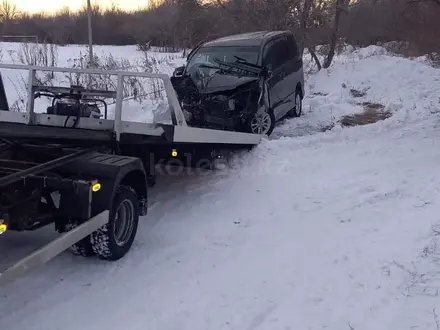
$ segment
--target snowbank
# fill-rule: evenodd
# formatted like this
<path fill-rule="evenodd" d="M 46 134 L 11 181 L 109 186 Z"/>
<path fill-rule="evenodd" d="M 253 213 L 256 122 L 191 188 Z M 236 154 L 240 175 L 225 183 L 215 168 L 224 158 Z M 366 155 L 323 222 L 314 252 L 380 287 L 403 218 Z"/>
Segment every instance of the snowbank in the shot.
<path fill-rule="evenodd" d="M 330 68 L 309 76 L 306 82 L 306 95 L 303 106 L 304 116 L 297 120 L 290 120 L 276 129 L 273 136 L 277 138 L 283 136 L 301 136 L 307 134 L 311 134 L 332 128 L 336 130 L 340 129 L 340 119 L 345 115 L 362 112 L 364 108 L 364 103 L 379 104 L 383 106 L 385 111 L 390 111 L 392 117 L 376 125 L 387 126 L 415 120 L 422 118 L 440 110 L 439 96 L 440 84 L 439 70 L 432 67 L 425 63 L 388 55 L 385 49 L 377 46 L 371 46 L 357 51 L 344 53 L 336 58 L 334 63 Z"/>

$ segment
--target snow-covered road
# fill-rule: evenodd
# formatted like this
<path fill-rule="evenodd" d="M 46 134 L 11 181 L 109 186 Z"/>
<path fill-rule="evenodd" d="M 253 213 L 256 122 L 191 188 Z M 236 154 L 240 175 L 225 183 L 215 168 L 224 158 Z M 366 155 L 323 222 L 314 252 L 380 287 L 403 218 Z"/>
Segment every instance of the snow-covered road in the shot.
<path fill-rule="evenodd" d="M 427 273 L 434 265 L 417 259 L 435 236 L 431 227 L 439 222 L 440 199 L 439 152 L 440 124 L 438 117 L 370 135 L 368 139 L 356 129 L 340 131 L 337 141 L 329 135 L 305 139 L 284 139 L 264 142 L 255 153 L 244 158 L 244 164 L 252 158 L 252 163 L 237 167 L 229 173 L 180 177 L 159 185 L 151 198 L 159 200 L 142 223 L 136 244 L 129 256 L 115 264 L 77 258 L 66 253 L 42 269 L 2 290 L 0 329 L 171 329 L 351 329 L 436 329 L 433 307 L 440 308 L 440 299 L 430 296 L 440 284 L 440 266 L 435 273 Z M 428 253 L 427 258 L 434 257 L 435 252 Z"/>
<path fill-rule="evenodd" d="M 290 120 L 277 128 L 275 138 L 265 141 L 250 153 L 237 158 L 233 167 L 222 173 L 183 175 L 161 178 L 150 193 L 151 205 L 149 214 L 141 223 L 135 245 L 129 255 L 114 264 L 76 257 L 66 252 L 43 268 L 0 290 L 0 330 L 121 330 L 266 330 L 352 330 L 438 330 L 440 326 L 440 250 L 437 246 L 440 241 L 440 117 L 431 110 L 439 107 L 438 94 L 440 83 L 435 70 L 416 62 L 397 59 L 398 66 L 393 68 L 391 60 L 380 56 L 376 58 L 378 70 L 393 70 L 388 77 L 364 61 L 347 68 L 347 64 L 336 64 L 331 74 L 324 71 L 309 79 L 311 90 L 319 96 L 307 99 L 305 105 L 314 107 L 303 118 Z M 371 88 L 363 100 L 381 102 L 395 112 L 389 120 L 366 126 L 318 132 L 325 109 L 346 111 L 356 106 L 348 96 L 341 92 L 341 81 L 348 85 L 364 82 Z M 287 133 L 307 123 L 311 126 L 310 135 L 291 137 Z M 0 251 L 13 244 L 15 237 L 3 236 Z M 419 90 L 408 84 L 418 79 Z M 405 83 L 402 78 L 410 73 L 412 78 Z"/>

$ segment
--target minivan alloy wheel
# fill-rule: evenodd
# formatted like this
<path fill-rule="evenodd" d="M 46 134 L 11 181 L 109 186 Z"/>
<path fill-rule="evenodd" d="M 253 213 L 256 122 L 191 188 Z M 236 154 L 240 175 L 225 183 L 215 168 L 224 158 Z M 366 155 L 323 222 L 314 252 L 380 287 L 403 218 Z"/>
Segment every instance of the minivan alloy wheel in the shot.
<path fill-rule="evenodd" d="M 273 125 L 273 119 L 271 115 L 267 112 L 263 112 L 261 113 L 257 113 L 252 119 L 250 123 L 250 125 L 252 133 L 257 134 L 270 134 L 271 129 Z"/>

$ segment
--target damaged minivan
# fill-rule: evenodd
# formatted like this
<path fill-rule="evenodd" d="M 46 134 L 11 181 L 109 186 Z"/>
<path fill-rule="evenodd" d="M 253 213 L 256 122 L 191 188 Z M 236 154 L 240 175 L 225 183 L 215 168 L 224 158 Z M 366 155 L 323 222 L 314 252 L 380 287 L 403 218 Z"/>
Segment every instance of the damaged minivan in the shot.
<path fill-rule="evenodd" d="M 286 31 L 263 31 L 229 36 L 204 43 L 193 49 L 188 55 L 186 65 L 176 68 L 171 79 L 173 85 L 189 125 L 196 127 L 220 129 L 267 135 L 271 135 L 276 122 L 286 117 L 299 117 L 302 112 L 302 102 L 304 95 L 304 80 L 302 56 L 292 32 Z"/>

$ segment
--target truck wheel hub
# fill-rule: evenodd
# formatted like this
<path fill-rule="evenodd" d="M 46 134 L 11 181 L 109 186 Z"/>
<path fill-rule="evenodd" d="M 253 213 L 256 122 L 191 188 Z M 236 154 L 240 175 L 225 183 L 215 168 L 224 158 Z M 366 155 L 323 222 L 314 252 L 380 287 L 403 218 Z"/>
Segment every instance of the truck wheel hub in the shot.
<path fill-rule="evenodd" d="M 135 211 L 134 205 L 130 200 L 126 199 L 120 204 L 116 213 L 114 224 L 114 236 L 116 244 L 122 246 L 126 244 L 129 240 L 133 231 L 133 223 Z"/>

